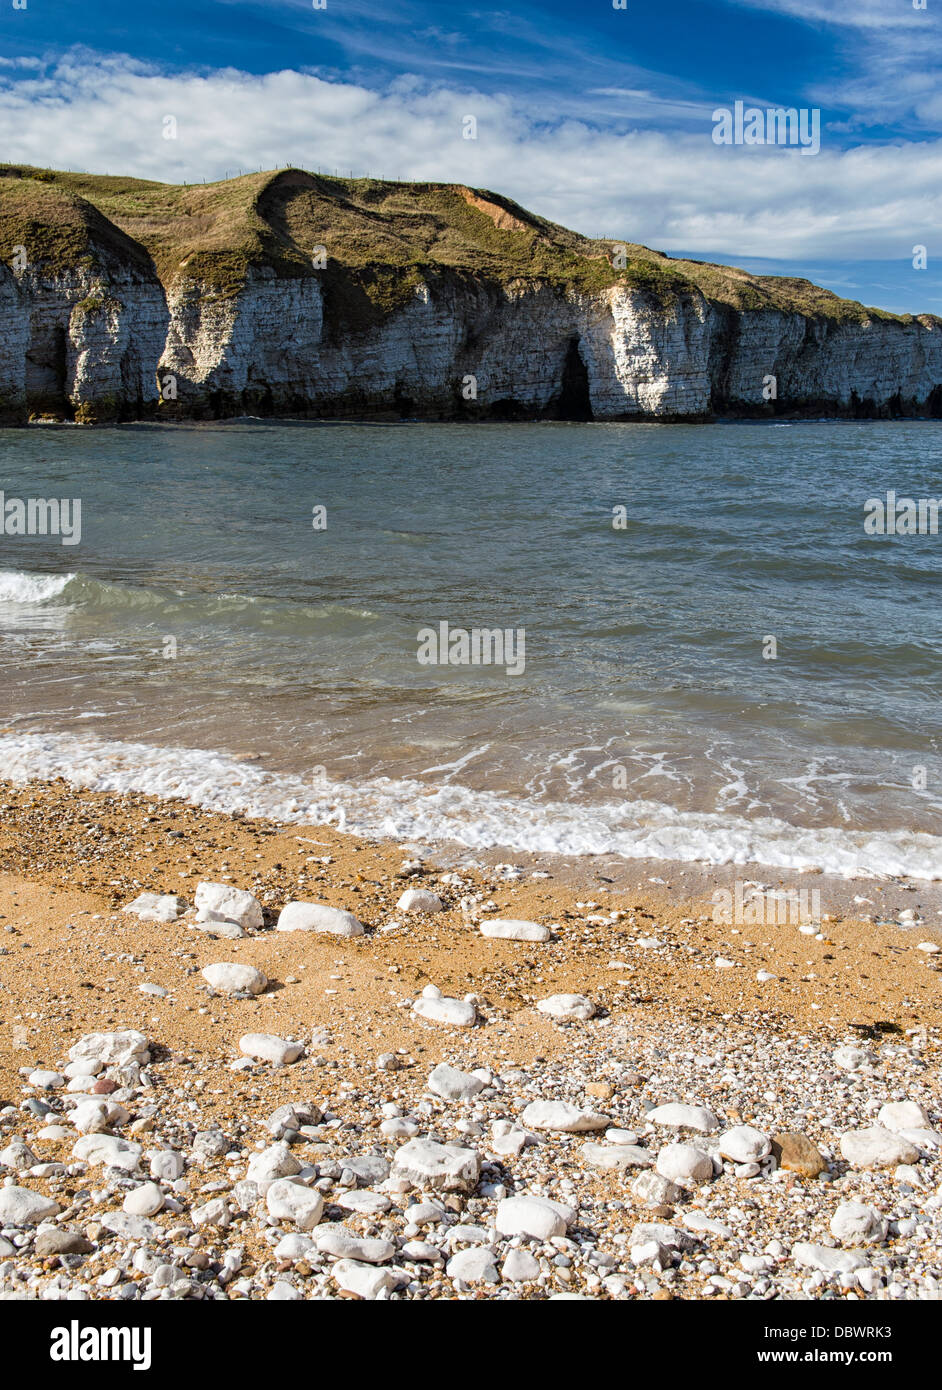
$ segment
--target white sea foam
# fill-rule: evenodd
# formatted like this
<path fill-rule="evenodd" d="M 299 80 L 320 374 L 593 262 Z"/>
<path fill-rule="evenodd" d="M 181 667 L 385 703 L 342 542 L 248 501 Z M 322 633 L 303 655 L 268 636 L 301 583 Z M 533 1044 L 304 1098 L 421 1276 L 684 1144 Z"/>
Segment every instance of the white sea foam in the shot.
<path fill-rule="evenodd" d="M 222 754 L 201 750 L 127 743 L 61 733 L 25 734 L 11 732 L 0 737 L 0 777 L 17 781 L 63 777 L 75 786 L 106 792 L 139 792 L 162 798 L 176 797 L 206 808 L 293 823 L 331 824 L 351 833 L 430 842 L 451 840 L 471 849 L 492 848 L 571 855 L 619 854 L 628 859 L 653 858 L 715 864 L 757 863 L 800 870 L 814 868 L 849 876 L 880 874 L 926 879 L 942 879 L 942 838 L 902 829 L 879 831 L 797 827 L 771 817 L 751 819 L 732 814 L 681 811 L 650 801 L 614 802 L 593 806 L 517 798 L 462 787 L 383 778 L 368 782 L 305 782 L 302 778 L 273 773 Z"/>
<path fill-rule="evenodd" d="M 0 570 L 0 603 L 25 604 L 39 604 L 61 595 L 69 583 L 75 578 L 75 574 L 49 575 L 11 570 Z"/>

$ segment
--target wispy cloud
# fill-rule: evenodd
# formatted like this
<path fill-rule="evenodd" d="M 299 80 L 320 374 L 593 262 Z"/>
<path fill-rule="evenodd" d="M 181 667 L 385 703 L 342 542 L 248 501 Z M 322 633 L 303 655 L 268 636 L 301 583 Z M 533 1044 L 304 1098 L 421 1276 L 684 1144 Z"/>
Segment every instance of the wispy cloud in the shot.
<path fill-rule="evenodd" d="M 735 256 L 861 258 L 904 258 L 942 222 L 942 139 L 840 149 L 824 147 L 815 159 L 774 148 L 719 148 L 712 143 L 709 113 L 704 109 L 702 127 L 673 134 L 641 128 L 617 130 L 568 117 L 552 120 L 511 98 L 428 84 L 408 74 L 380 89 L 292 70 L 255 76 L 232 69 L 169 75 L 123 57 L 76 53 L 41 70 L 0 70 L 0 111 L 7 160 L 180 181 L 220 178 L 240 170 L 290 164 L 386 177 L 459 182 L 499 189 L 542 214 L 585 232 Z M 478 140 L 462 139 L 462 118 L 477 116 Z M 166 114 L 177 119 L 178 140 L 162 138 Z"/>

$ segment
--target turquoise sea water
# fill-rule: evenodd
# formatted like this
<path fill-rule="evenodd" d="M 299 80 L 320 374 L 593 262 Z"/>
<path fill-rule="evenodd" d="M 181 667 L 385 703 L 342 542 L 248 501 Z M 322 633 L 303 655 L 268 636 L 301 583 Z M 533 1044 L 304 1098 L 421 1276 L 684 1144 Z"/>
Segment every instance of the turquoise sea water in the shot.
<path fill-rule="evenodd" d="M 398 425 L 293 425 L 249 421 L 211 426 L 131 426 L 102 430 L 47 428 L 0 432 L 0 487 L 8 497 L 81 497 L 82 543 L 68 548 L 53 537 L 0 535 L 0 775 L 71 775 L 93 785 L 130 786 L 294 817 L 328 817 L 358 829 L 520 848 L 760 862 L 942 877 L 942 535 L 867 537 L 863 503 L 890 490 L 913 497 L 942 497 L 942 431 L 933 423 Z M 438 626 L 525 629 L 526 669 L 517 677 L 490 666 L 421 666 L 416 658 L 418 630 Z M 326 507 L 326 530 L 312 528 L 312 508 Z M 612 508 L 624 506 L 628 525 L 614 529 Z M 778 659 L 762 658 L 774 636 Z"/>

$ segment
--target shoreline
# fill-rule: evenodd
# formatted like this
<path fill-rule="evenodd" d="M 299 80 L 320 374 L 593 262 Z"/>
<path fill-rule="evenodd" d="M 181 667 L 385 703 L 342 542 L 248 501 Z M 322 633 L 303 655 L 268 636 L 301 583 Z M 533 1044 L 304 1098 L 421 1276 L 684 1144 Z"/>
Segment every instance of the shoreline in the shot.
<path fill-rule="evenodd" d="M 437 850 L 345 836 L 333 828 L 271 825 L 144 796 L 81 792 L 62 784 L 0 785 L 0 1156 L 6 1178 L 55 1203 L 55 1215 L 26 1227 L 18 1249 L 0 1234 L 0 1298 L 484 1298 L 937 1298 L 942 1266 L 938 1226 L 920 1214 L 942 1177 L 939 1149 L 899 1145 L 910 1164 L 858 1168 L 843 1157 L 841 1134 L 874 1125 L 882 1106 L 906 1099 L 938 1126 L 942 1021 L 938 956 L 919 950 L 939 929 L 875 924 L 834 911 L 815 936 L 790 925 L 719 926 L 681 881 L 615 886 L 544 869 L 454 866 Z M 131 1172 L 75 1159 L 78 1097 L 33 1073 L 61 1067 L 81 1037 L 132 1028 L 147 1038 L 151 1063 L 102 1067 L 111 1134 L 144 1150 Z M 199 881 L 223 882 L 256 895 L 266 923 L 231 941 L 188 911 L 172 923 L 145 922 L 121 910 L 143 890 L 192 899 Z M 288 1170 L 323 1196 L 324 1212 L 308 1236 L 252 1182 L 254 1155 L 277 1148 L 273 1110 L 305 1102 L 317 1111 L 291 1139 Z M 485 1165 L 476 1186 L 401 1175 L 395 1155 L 414 1136 L 475 1150 Z M 768 1157 L 734 1163 L 716 1148 L 738 1126 L 753 1135 L 803 1134 L 817 1153 L 814 1176 Z M 519 1194 L 567 1203 L 566 1235 L 504 1237 L 492 1226 L 501 1203 Z M 271 928 L 291 898 L 353 911 L 367 931 L 351 938 Z M 892 1223 L 882 1241 L 834 1240 L 829 1223 L 849 1200 L 871 1204 Z M 268 981 L 259 997 L 230 997 L 207 988 L 201 969 L 222 960 L 255 967 Z M 714 1177 L 678 1186 L 654 1170 L 676 1139 L 714 1157 Z M 417 1016 L 411 1005 L 431 988 L 475 1003 L 475 1027 L 447 1027 Z M 299 1042 L 300 1060 L 281 1067 L 240 1055 L 240 1037 L 256 1031 Z M 715 1111 L 716 1134 L 660 1127 L 645 1117 L 672 1101 Z M 576 1105 L 603 1133 L 535 1128 L 535 1101 Z M 530 919 L 553 929 L 547 942 L 487 939 L 477 924 L 495 918 Z M 535 1005 L 555 993 L 587 996 L 596 1011 L 588 1021 L 557 1021 Z M 468 1098 L 442 1098 L 427 1079 L 440 1063 L 463 1071 Z M 440 893 L 444 911 L 411 915 L 395 905 L 407 887 Z M 390 1253 L 376 1265 L 361 1255 L 332 1262 L 347 1239 L 385 1241 Z M 181 1176 L 146 1181 L 152 1150 L 181 1153 Z M 416 1204 L 441 1204 L 417 1226 Z M 155 1187 L 161 1211 L 140 1217 Z"/>

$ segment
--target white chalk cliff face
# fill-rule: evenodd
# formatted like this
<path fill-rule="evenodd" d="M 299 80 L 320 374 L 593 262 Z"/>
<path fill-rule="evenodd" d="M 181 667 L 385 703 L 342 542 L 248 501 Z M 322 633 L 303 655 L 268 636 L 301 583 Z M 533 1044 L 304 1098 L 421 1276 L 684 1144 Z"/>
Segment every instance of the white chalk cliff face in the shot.
<path fill-rule="evenodd" d="M 48 275 L 0 269 L 0 409 L 8 421 L 51 413 L 90 421 L 163 415 L 174 418 L 267 414 L 397 416 L 428 418 L 704 418 L 716 413 L 942 414 L 942 325 L 928 317 L 904 322 L 878 317 L 847 323 L 772 310 L 742 311 L 716 306 L 693 287 L 662 302 L 644 290 L 616 286 L 593 294 L 560 291 L 528 280 L 505 285 L 442 272 L 420 286 L 405 307 L 372 322 L 345 323 L 342 313 L 331 313 L 318 274 L 280 279 L 272 269 L 252 270 L 241 292 L 225 297 L 191 279 L 165 289 L 147 266 L 115 264 Z"/>

